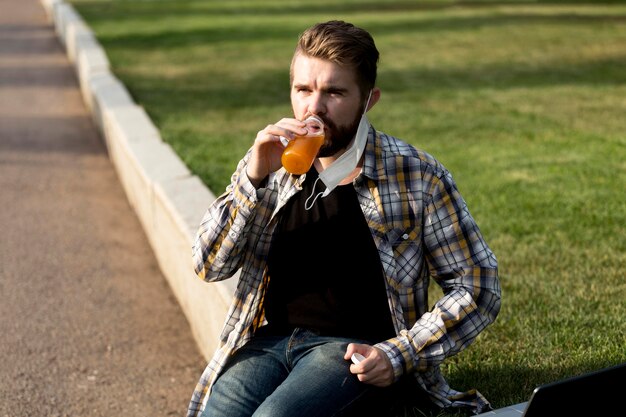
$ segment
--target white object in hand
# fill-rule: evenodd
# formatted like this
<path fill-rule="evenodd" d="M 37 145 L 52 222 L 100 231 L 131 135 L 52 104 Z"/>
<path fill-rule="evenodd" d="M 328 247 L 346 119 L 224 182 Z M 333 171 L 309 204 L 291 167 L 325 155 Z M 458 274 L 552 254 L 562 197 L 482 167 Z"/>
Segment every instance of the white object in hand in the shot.
<path fill-rule="evenodd" d="M 366 358 L 362 355 L 358 353 L 354 353 L 351 357 L 351 359 L 354 364 L 358 364 Z"/>

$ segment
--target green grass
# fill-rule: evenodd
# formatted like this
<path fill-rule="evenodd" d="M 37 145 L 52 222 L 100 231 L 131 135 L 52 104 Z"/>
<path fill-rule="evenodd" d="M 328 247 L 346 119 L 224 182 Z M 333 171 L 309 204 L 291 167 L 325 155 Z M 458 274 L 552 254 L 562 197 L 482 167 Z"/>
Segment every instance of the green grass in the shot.
<path fill-rule="evenodd" d="M 111 60 L 114 73 L 126 84 L 136 101 L 144 107 L 185 163 L 218 195 L 224 189 L 237 162 L 251 144 L 258 130 L 290 113 L 287 69 L 298 34 L 312 23 L 333 18 L 348 20 L 371 31 L 381 52 L 379 83 L 384 95 L 369 115 L 374 126 L 432 153 L 451 170 L 478 223 L 499 260 L 503 292 L 503 307 L 497 322 L 479 337 L 473 346 L 447 362 L 444 369 L 453 388 L 478 388 L 497 407 L 526 400 L 535 385 L 626 361 L 626 34 L 626 5 L 615 2 L 518 2 L 514 1 L 434 2 L 375 0 L 316 1 L 153 1 L 73 0 L 73 4 L 93 28 Z"/>

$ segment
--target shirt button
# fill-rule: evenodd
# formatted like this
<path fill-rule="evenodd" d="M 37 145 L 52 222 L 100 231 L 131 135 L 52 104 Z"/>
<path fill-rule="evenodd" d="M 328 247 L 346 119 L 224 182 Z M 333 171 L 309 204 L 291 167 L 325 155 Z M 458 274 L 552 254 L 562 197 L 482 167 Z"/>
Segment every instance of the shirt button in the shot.
<path fill-rule="evenodd" d="M 405 234 L 402 235 L 402 239 L 405 240 L 407 240 L 409 237 L 409 235 L 405 233 Z"/>

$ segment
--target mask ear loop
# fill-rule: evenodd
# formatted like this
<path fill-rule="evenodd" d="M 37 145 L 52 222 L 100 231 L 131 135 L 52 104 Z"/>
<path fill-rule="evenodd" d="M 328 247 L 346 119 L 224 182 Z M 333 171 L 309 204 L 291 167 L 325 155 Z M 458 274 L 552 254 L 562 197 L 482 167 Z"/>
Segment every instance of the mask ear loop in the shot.
<path fill-rule="evenodd" d="M 368 97 L 367 99 L 361 115 L 364 116 L 366 115 L 373 91 L 373 89 L 372 88 L 369 92 Z"/>
<path fill-rule="evenodd" d="M 324 194 L 324 192 L 320 192 L 316 194 L 315 195 L 315 190 L 317 183 L 320 179 L 318 176 L 315 181 L 313 186 L 313 190 L 310 196 L 306 199 L 305 204 L 305 210 L 310 210 L 316 201 L 320 196 Z M 313 201 L 309 204 L 309 200 L 313 197 Z"/>

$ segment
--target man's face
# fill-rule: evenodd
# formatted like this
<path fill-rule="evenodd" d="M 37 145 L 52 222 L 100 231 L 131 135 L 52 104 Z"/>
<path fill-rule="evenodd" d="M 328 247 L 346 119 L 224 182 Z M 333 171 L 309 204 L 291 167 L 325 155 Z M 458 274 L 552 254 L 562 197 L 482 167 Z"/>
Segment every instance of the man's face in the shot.
<path fill-rule="evenodd" d="M 356 80 L 356 75 L 353 69 L 343 67 L 328 61 L 299 54 L 295 57 L 292 66 L 291 101 L 295 119 L 303 120 L 310 115 L 316 115 L 324 120 L 326 140 L 319 153 L 319 157 L 328 157 L 347 147 L 357 131 L 364 104 Z"/>

